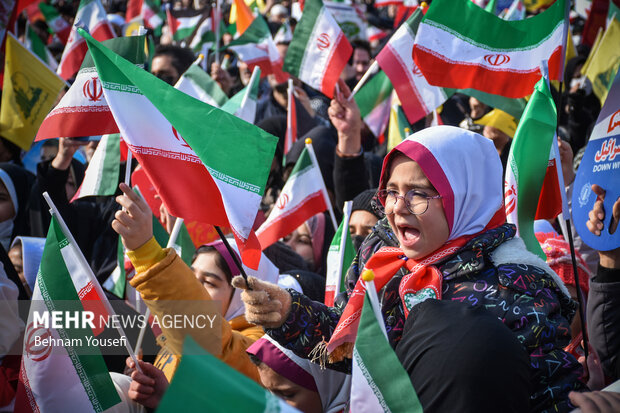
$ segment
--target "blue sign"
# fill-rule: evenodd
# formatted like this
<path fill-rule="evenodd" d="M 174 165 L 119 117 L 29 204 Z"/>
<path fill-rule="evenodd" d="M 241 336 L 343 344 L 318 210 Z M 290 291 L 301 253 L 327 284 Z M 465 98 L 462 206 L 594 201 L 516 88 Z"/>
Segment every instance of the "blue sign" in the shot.
<path fill-rule="evenodd" d="M 620 196 L 620 71 L 616 76 L 592 133 L 576 175 L 573 189 L 572 208 L 573 221 L 578 234 L 587 245 L 597 250 L 606 251 L 620 247 L 620 227 L 611 235 L 610 230 L 610 224 L 613 206 Z M 603 205 L 605 212 L 604 227 L 599 236 L 589 231 L 586 225 L 589 213 L 597 200 L 597 196 L 591 189 L 592 184 L 597 184 L 606 191 Z"/>

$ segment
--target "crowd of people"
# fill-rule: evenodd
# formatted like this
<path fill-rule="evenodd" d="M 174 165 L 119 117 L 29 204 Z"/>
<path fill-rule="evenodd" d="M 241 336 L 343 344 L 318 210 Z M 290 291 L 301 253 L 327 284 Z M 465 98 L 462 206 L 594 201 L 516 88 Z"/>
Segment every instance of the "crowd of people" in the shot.
<path fill-rule="evenodd" d="M 256 226 L 267 218 L 303 149 L 304 139 L 310 136 L 336 219 L 342 221 L 344 201 L 353 201 L 348 228 L 356 254 L 333 306 L 324 305 L 328 250 L 335 232 L 327 211 L 314 216 L 264 251 L 258 270 L 239 268 L 239 257 L 220 240 L 197 246 L 190 265 L 154 238 L 153 213 L 169 231 L 174 221 L 164 208 L 157 212 L 123 180 L 126 168 L 136 169 L 138 163 L 121 164 L 118 189 L 114 196 L 82 198 L 71 202 L 98 141 L 58 137 L 37 148 L 39 161 L 34 167 L 23 162 L 25 152 L 0 135 L 0 256 L 4 269 L 0 279 L 0 411 L 12 411 L 19 375 L 23 325 L 15 321 L 14 302 L 32 297 L 38 264 L 33 269 L 30 244 L 46 237 L 51 220 L 42 192 L 49 193 L 101 285 L 116 269 L 119 235 L 136 274 L 127 282 L 140 294 L 152 314 L 162 316 L 174 311 L 164 303 L 182 300 L 212 303 L 223 318 L 221 340 L 214 344 L 211 334 L 195 331 L 190 334 L 204 348 L 222 347 L 217 358 L 301 411 L 333 413 L 350 410 L 352 356 L 355 337 L 347 326 L 358 321 L 364 301 L 363 269 L 373 268 L 387 339 L 409 377 L 425 411 L 518 412 L 566 412 L 578 407 L 584 412 L 620 412 L 620 394 L 601 390 L 620 377 L 620 247 L 602 251 L 590 249 L 574 231 L 578 274 L 573 273 L 570 248 L 557 220 L 535 222 L 535 231 L 547 261 L 528 251 L 504 213 L 504 177 L 511 145 L 520 120 L 471 96 L 455 92 L 437 112 L 442 125 L 433 127 L 433 113 L 410 126 L 409 136 L 391 149 L 385 136 L 375 136 L 362 119 L 357 102 L 349 96 L 402 18 L 394 5 L 376 8 L 372 1 L 358 5 L 370 27 L 383 31 L 385 38 L 352 40 L 353 51 L 332 100 L 295 78 L 298 141 L 284 157 L 284 143 L 287 127 L 287 86 L 270 75 L 261 79 L 254 124 L 279 138 Z M 114 411 L 151 411 L 157 408 L 180 362 L 186 331 L 163 328 L 164 340 L 148 331 L 144 346 L 159 346 L 139 361 L 119 356 L 103 357 L 124 401 Z M 566 62 L 563 90 L 552 90 L 558 109 L 558 138 L 566 193 L 570 192 L 601 105 L 581 70 L 591 49 L 577 41 L 577 55 Z M 165 26 L 156 40 L 149 72 L 173 86 L 196 59 L 196 52 L 173 39 Z M 251 68 L 231 51 L 224 49 L 216 62 L 214 52 L 207 55 L 206 71 L 229 98 L 250 82 Z M 586 224 L 592 233 L 615 232 L 620 216 L 620 198 L 610 212 L 602 207 L 607 188 L 592 187 L 598 198 Z M 255 10 L 264 15 L 274 36 L 284 23 L 295 29 L 292 2 L 268 0 Z M 111 24 L 122 36 L 127 6 L 125 0 L 103 0 Z M 54 40 L 43 20 L 32 26 L 58 58 L 63 46 Z M 72 22 L 79 2 L 60 0 L 51 3 L 66 20 Z M 160 5 L 163 9 L 201 9 L 202 0 L 182 0 Z M 106 291 L 107 297 L 130 313 L 136 313 L 131 304 Z M 578 16 L 571 21 L 574 38 L 578 40 L 584 19 Z M 276 43 L 284 58 L 290 38 Z M 230 3 L 222 2 L 224 21 L 228 21 Z M 221 37 L 222 48 L 233 39 L 228 32 Z M 582 331 L 588 331 L 587 360 Z M 609 229 L 604 227 L 606 215 L 613 214 Z M 580 317 L 579 302 L 584 304 L 585 321 Z M 17 25 L 23 29 L 26 17 L 22 16 Z"/>

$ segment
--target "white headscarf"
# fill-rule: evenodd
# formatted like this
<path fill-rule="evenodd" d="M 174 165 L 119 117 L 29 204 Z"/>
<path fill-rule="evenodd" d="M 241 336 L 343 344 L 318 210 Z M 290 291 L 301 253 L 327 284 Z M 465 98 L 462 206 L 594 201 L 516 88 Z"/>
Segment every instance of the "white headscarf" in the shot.
<path fill-rule="evenodd" d="M 379 189 L 384 189 L 386 185 L 386 175 L 392 159 L 396 154 L 401 153 L 418 163 L 431 183 L 442 197 L 443 206 L 450 230 L 449 241 L 462 236 L 476 234 L 484 230 L 494 217 L 503 212 L 503 198 L 502 165 L 493 143 L 488 139 L 476 133 L 457 127 L 442 125 L 428 128 L 411 135 L 397 146 L 385 157 Z"/>

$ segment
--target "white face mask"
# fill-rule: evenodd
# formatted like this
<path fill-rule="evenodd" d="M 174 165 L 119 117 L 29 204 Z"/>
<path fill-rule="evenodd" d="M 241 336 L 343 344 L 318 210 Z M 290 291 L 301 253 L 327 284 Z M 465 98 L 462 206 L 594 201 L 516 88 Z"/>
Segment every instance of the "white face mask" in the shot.
<path fill-rule="evenodd" d="M 0 242 L 6 251 L 8 252 L 10 244 L 12 234 L 14 226 L 14 219 L 10 219 L 0 223 Z"/>

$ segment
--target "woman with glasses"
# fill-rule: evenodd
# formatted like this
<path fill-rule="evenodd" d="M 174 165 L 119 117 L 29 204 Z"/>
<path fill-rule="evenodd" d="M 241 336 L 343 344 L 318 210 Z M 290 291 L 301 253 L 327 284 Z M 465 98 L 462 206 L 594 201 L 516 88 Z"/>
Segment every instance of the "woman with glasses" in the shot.
<path fill-rule="evenodd" d="M 376 204 L 385 214 L 364 242 L 347 275 L 346 290 L 335 309 L 312 301 L 302 295 L 250 279 L 251 289 L 242 293 L 248 321 L 264 326 L 266 332 L 283 346 L 302 356 L 326 363 L 328 367 L 349 371 L 354 342 L 364 297 L 364 288 L 358 278 L 364 268 L 373 269 L 388 339 L 410 377 L 425 411 L 569 411 L 568 392 L 584 387 L 579 380 L 581 370 L 576 360 L 562 349 L 570 340 L 569 321 L 577 310 L 563 283 L 544 261 L 526 250 L 513 225 L 505 223 L 501 162 L 491 141 L 473 132 L 447 125 L 423 129 L 400 144 L 385 157 Z M 232 284 L 242 288 L 246 284 L 237 278 Z"/>

